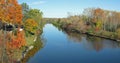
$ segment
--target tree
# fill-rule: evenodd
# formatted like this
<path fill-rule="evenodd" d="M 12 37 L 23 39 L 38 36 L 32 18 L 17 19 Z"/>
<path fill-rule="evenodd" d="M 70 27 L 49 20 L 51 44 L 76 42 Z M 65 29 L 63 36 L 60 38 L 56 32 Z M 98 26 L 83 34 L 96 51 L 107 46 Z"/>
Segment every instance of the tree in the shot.
<path fill-rule="evenodd" d="M 21 4 L 22 8 L 22 13 L 25 14 L 30 10 L 29 5 L 28 7 L 27 3 L 23 3 Z"/>
<path fill-rule="evenodd" d="M 18 4 L 17 0 L 0 0 L 0 9 L 1 7 L 0 12 L 1 13 L 0 16 L 0 20 L 3 22 L 8 23 L 11 24 L 9 23 L 14 24 L 22 24 L 22 10 L 21 5 Z M 1 15 L 1 14 L 2 14 L 3 15 Z"/>
<path fill-rule="evenodd" d="M 119 27 L 116 31 L 117 35 L 117 38 L 120 39 L 120 29 Z"/>
<path fill-rule="evenodd" d="M 25 30 L 31 33 L 35 33 L 38 27 L 38 23 L 32 19 L 27 19 L 24 24 Z"/>
<path fill-rule="evenodd" d="M 23 20 L 24 21 L 29 18 L 28 11 L 29 13 L 30 9 L 28 5 L 26 4 L 28 3 L 23 3 L 21 4 L 22 8 Z"/>
<path fill-rule="evenodd" d="M 93 16 L 93 22 L 97 23 L 95 22 L 99 21 L 103 21 L 104 14 L 104 10 L 103 10 L 99 8 L 95 9 L 93 11 L 94 18 Z"/>
<path fill-rule="evenodd" d="M 95 16 L 93 14 L 94 8 L 86 8 L 88 9 L 84 9 L 83 14 L 84 18 L 83 18 L 85 23 L 90 25 L 94 24 L 92 22 L 92 18 Z"/>
<path fill-rule="evenodd" d="M 36 9 L 31 9 L 28 13 L 28 18 L 34 19 L 39 25 L 40 23 L 40 22 L 42 18 L 42 14 L 43 14 L 40 10 Z"/>

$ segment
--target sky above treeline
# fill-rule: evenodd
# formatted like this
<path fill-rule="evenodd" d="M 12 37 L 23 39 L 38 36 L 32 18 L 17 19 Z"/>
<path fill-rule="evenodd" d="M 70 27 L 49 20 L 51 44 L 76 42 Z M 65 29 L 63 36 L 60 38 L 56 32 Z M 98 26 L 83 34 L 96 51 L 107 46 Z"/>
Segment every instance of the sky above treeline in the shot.
<path fill-rule="evenodd" d="M 120 0 L 18 0 L 18 1 L 20 4 L 24 2 L 28 4 L 31 8 L 35 8 L 39 9 L 43 12 L 44 16 L 43 14 L 44 17 L 54 18 L 58 18 L 67 17 L 69 12 L 71 15 L 81 14 L 82 13 L 84 9 L 89 8 L 101 8 L 107 10 L 120 11 L 120 6 L 119 8 L 120 4 Z"/>

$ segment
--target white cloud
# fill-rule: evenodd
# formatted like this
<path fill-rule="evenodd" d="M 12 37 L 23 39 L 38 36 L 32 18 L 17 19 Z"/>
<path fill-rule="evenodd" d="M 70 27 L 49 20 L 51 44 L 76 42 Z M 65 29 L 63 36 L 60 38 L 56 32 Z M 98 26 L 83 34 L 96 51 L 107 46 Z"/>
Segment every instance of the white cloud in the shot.
<path fill-rule="evenodd" d="M 37 2 L 33 2 L 29 5 L 38 5 L 46 3 L 46 1 L 35 1 Z"/>

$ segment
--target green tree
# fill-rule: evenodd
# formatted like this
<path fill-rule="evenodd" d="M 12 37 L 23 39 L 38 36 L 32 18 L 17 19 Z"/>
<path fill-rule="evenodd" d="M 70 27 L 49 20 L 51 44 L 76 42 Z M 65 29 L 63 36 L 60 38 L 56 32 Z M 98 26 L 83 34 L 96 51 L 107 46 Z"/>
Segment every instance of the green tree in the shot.
<path fill-rule="evenodd" d="M 28 3 L 23 3 L 21 4 L 22 8 L 23 14 L 25 14 L 30 10 L 29 5 L 26 4 Z"/>
<path fill-rule="evenodd" d="M 40 23 L 40 22 L 42 19 L 42 14 L 43 14 L 40 10 L 36 9 L 30 9 L 30 11 L 28 13 L 28 18 L 34 19 L 39 25 Z"/>
<path fill-rule="evenodd" d="M 28 13 L 30 9 L 28 4 L 27 6 L 27 3 L 23 3 L 21 4 L 22 8 L 23 20 L 24 21 L 29 18 Z"/>
<path fill-rule="evenodd" d="M 39 10 L 37 9 L 30 9 L 25 15 L 24 13 L 24 18 L 23 18 L 25 22 L 27 19 L 32 19 L 36 21 L 38 24 L 38 28 L 41 29 L 42 21 L 42 17 L 43 13 Z"/>

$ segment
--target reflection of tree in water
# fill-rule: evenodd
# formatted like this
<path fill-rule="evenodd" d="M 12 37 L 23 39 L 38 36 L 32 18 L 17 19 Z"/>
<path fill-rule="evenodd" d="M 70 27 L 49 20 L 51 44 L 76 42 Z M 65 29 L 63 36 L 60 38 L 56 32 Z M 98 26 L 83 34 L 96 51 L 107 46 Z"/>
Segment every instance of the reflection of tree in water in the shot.
<path fill-rule="evenodd" d="M 86 35 L 86 40 L 88 41 L 84 41 L 84 46 L 88 49 L 92 49 L 98 51 L 99 51 L 105 48 L 116 48 L 120 47 L 119 42 L 111 41 L 112 40 L 103 39 L 98 37 L 90 36 Z"/>
<path fill-rule="evenodd" d="M 81 38 L 81 34 L 69 32 L 66 32 L 67 34 L 68 39 L 73 41 L 74 42 L 81 42 L 82 36 Z"/>
<path fill-rule="evenodd" d="M 24 31 L 19 28 L 13 31 L 5 31 L 7 32 L 3 31 L 0 30 L 0 37 L 3 37 L 1 38 L 0 39 L 0 63 L 15 63 L 19 62 L 22 57 L 22 52 L 24 51 L 26 44 L 25 35 Z"/>
<path fill-rule="evenodd" d="M 42 41 L 44 41 L 40 38 L 42 37 L 38 37 L 35 43 L 34 44 L 34 48 L 33 48 L 26 53 L 24 58 L 22 59 L 21 63 L 26 63 L 30 58 L 30 57 L 34 56 L 34 54 L 38 52 L 41 48 L 43 48 L 44 45 Z"/>
<path fill-rule="evenodd" d="M 25 46 L 26 43 L 24 35 L 24 31 L 20 31 L 20 28 L 16 29 L 18 30 L 15 30 L 15 32 L 11 31 L 8 31 L 0 30 L 0 37 L 3 37 L 1 38 L 0 39 L 0 60 L 1 58 L 0 63 L 8 63 L 8 62 L 12 63 L 13 62 L 17 62 L 18 60 L 18 56 L 19 56 L 20 59 L 20 55 L 17 54 L 19 54 L 21 50 L 21 47 Z M 15 33 L 16 32 L 16 35 Z"/>
<path fill-rule="evenodd" d="M 67 35 L 68 39 L 73 41 L 74 42 L 83 42 L 80 44 L 83 44 L 85 48 L 91 50 L 95 50 L 99 52 L 101 50 L 105 48 L 120 48 L 120 42 L 118 42 L 110 40 L 97 37 L 83 34 L 76 33 L 70 32 L 64 32 L 68 34 Z"/>
<path fill-rule="evenodd" d="M 23 43 L 19 42 L 18 44 L 16 41 L 22 41 L 23 42 L 24 39 L 25 41 L 25 37 L 22 38 L 23 35 L 24 34 L 22 31 L 22 34 L 20 33 L 17 34 L 20 35 L 19 37 L 22 37 L 20 38 L 18 40 L 18 36 L 17 36 L 11 35 L 15 33 L 13 33 L 11 34 L 7 32 L 5 40 L 7 44 L 4 45 L 8 47 L 3 48 L 4 38 L 0 38 L 0 63 L 16 63 L 20 61 L 22 59 L 21 63 L 26 63 L 30 57 L 31 57 L 39 50 L 43 47 L 42 39 L 43 40 L 45 39 L 40 37 L 39 38 L 39 34 L 37 39 L 36 42 L 33 43 L 34 48 L 30 50 L 29 49 L 29 53 L 28 51 L 27 53 L 23 59 L 22 60 L 23 55 L 23 51 L 26 49 L 25 46 L 21 46 Z M 0 34 L 1 32 L 0 37 L 4 37 L 4 33 L 3 35 L 1 31 Z M 10 37 L 13 36 L 15 37 Z M 14 42 L 15 40 L 15 44 Z M 4 57 L 3 55 L 4 53 Z"/>
<path fill-rule="evenodd" d="M 0 63 L 8 63 L 8 59 L 7 55 L 5 51 L 5 45 L 4 42 L 5 44 L 4 40 L 5 41 L 3 37 L 4 37 L 3 33 L 2 35 L 0 30 L 0 32 Z M 2 38 L 1 39 L 1 37 L 2 37 Z"/>
<path fill-rule="evenodd" d="M 103 42 L 101 41 L 104 39 L 101 38 L 90 36 L 76 33 L 67 32 L 68 36 L 68 39 L 73 41 L 76 42 L 83 42 L 83 43 L 85 46 L 85 48 L 90 49 L 95 49 L 97 51 L 101 50 L 103 46 Z M 82 37 L 86 37 L 86 39 L 85 40 L 83 39 L 82 38 Z M 88 41 L 84 41 L 86 40 L 87 40 Z"/>
<path fill-rule="evenodd" d="M 8 61 L 8 62 L 13 63 L 11 62 L 15 63 L 19 61 L 22 57 L 22 52 L 24 48 L 25 45 L 26 47 L 26 44 L 25 35 L 23 30 L 19 28 L 16 28 L 18 29 L 13 32 L 13 30 L 10 34 L 10 32 L 7 32 L 6 37 L 6 41 L 5 45 L 6 43 L 5 51 L 7 55 Z"/>
<path fill-rule="evenodd" d="M 101 50 L 103 48 L 103 44 L 102 40 L 104 39 L 96 37 L 95 37 L 87 35 L 86 34 L 86 38 L 87 42 L 86 40 L 87 44 L 86 42 L 86 47 L 90 49 L 95 49 L 97 51 Z"/>

